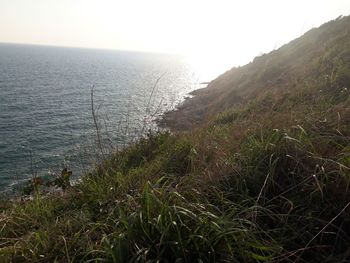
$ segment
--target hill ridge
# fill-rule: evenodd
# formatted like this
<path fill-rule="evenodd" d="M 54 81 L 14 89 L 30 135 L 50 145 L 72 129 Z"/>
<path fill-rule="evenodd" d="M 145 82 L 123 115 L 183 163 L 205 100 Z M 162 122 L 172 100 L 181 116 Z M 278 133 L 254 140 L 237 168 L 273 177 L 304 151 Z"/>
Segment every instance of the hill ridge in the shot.
<path fill-rule="evenodd" d="M 175 130 L 181 130 L 200 125 L 209 117 L 225 110 L 235 105 L 244 103 L 250 99 L 258 96 L 267 89 L 271 89 L 282 88 L 287 89 L 297 85 L 298 80 L 303 79 L 305 75 L 313 74 L 312 78 L 315 78 L 314 74 L 331 74 L 331 70 L 325 63 L 330 63 L 329 67 L 333 66 L 335 71 L 338 62 L 334 61 L 343 55 L 340 49 L 337 56 L 334 54 L 326 58 L 320 56 L 331 50 L 336 51 L 343 46 L 350 45 L 350 16 L 341 16 L 336 19 L 326 23 L 317 28 L 313 28 L 298 38 L 293 40 L 277 49 L 270 52 L 254 58 L 252 62 L 240 67 L 235 67 L 222 74 L 208 84 L 206 88 L 196 90 L 191 94 L 195 96 L 188 99 L 174 111 L 166 113 L 162 121 L 163 125 L 168 126 Z M 349 59 L 349 54 L 346 53 L 345 59 Z M 314 60 L 321 60 L 325 60 L 320 62 Z M 323 63 L 320 65 L 316 63 Z"/>
<path fill-rule="evenodd" d="M 197 91 L 188 111 L 183 119 L 195 124 L 196 128 L 182 132 L 165 132 L 153 133 L 104 159 L 94 170 L 84 176 L 78 184 L 70 185 L 70 170 L 64 169 L 57 179 L 61 191 L 46 195 L 41 190 L 45 187 L 39 177 L 29 182 L 32 201 L 0 201 L 0 262 L 244 262 L 348 262 L 350 255 L 350 46 L 349 28 L 350 16 L 330 22 L 310 32 L 324 39 L 321 43 L 297 47 L 309 56 L 291 55 L 288 44 L 278 52 L 260 57 L 247 66 L 231 70 L 212 82 L 207 89 Z M 269 57 L 276 67 L 267 66 L 261 69 Z M 282 64 L 285 51 L 291 65 Z M 184 121 L 175 127 L 188 127 Z M 291 44 L 305 43 L 304 39 Z M 245 76 L 240 73 L 248 68 Z M 303 37 L 309 39 L 310 33 Z"/>

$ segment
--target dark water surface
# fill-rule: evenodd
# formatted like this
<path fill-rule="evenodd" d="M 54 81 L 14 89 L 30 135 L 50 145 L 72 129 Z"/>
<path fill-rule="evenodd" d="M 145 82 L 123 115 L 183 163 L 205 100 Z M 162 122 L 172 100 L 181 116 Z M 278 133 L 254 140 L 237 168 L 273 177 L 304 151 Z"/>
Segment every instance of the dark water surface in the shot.
<path fill-rule="evenodd" d="M 77 175 L 91 168 L 96 160 L 96 139 L 91 110 L 90 90 L 94 86 L 94 100 L 105 149 L 109 151 L 117 147 L 121 147 L 130 140 L 139 136 L 141 131 L 157 128 L 154 120 L 166 111 L 174 108 L 188 92 L 197 88 L 200 81 L 196 72 L 181 58 L 171 55 L 87 49 L 5 44 L 0 44 L 0 191 L 5 191 L 35 175 L 55 176 L 65 165 Z M 155 88 L 155 82 L 161 77 Z"/>

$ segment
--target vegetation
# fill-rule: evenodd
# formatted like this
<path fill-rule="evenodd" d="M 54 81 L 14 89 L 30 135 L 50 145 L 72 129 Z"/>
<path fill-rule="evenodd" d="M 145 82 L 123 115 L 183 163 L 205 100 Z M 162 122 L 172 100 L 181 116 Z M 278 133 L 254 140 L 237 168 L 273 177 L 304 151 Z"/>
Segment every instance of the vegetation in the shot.
<path fill-rule="evenodd" d="M 67 169 L 61 175 L 65 191 L 44 195 L 40 193 L 40 185 L 35 184 L 33 201 L 4 201 L 0 207 L 0 256 L 3 262 L 250 262 L 346 262 L 350 257 L 350 113 L 350 40 L 348 26 L 350 18 L 346 17 L 326 24 L 272 53 L 256 59 L 249 67 L 256 67 L 257 85 L 244 92 L 244 103 L 236 104 L 211 117 L 199 127 L 186 132 L 150 134 L 144 139 L 111 156 L 76 186 L 69 185 Z M 324 38 L 322 52 L 309 54 L 306 45 L 315 35 Z M 301 68 L 294 69 L 295 62 L 303 55 L 314 57 Z M 220 111 L 219 106 L 228 107 L 222 103 L 213 105 L 212 112 Z M 279 80 L 281 67 L 288 82 Z M 271 59 L 274 63 L 261 68 L 261 63 Z M 205 102 L 201 94 L 194 103 Z M 226 78 L 236 78 L 226 72 Z M 229 101 L 230 90 L 224 99 Z M 213 84 L 222 81 L 220 76 Z M 220 102 L 220 97 L 212 97 Z"/>

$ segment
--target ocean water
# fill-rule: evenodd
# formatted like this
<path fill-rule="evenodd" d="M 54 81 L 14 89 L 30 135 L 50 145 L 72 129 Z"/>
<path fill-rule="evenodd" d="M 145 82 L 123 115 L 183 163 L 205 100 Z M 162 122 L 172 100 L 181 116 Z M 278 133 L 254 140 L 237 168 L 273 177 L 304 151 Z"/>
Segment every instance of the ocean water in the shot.
<path fill-rule="evenodd" d="M 90 170 L 95 164 L 99 155 L 96 145 L 96 131 L 92 117 L 91 90 L 93 86 L 93 99 L 98 126 L 101 133 L 103 148 L 106 153 L 123 147 L 150 129 L 157 130 L 156 120 L 166 111 L 173 109 L 191 91 L 199 87 L 201 81 L 208 81 L 208 79 L 200 79 L 200 74 L 182 58 L 171 55 L 103 50 L 6 44 L 0 44 L 0 192 L 9 191 L 34 176 L 44 176 L 53 178 L 65 167 L 73 171 L 75 177 Z"/>

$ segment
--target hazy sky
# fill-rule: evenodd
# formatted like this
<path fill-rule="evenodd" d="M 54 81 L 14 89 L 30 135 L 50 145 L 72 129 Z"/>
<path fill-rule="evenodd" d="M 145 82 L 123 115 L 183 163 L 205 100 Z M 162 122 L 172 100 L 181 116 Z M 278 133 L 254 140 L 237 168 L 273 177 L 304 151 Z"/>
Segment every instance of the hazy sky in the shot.
<path fill-rule="evenodd" d="M 297 37 L 312 27 L 317 26 L 340 15 L 350 15 L 350 0 L 217 0 L 213 1 L 197 0 L 86 0 L 0 0 L 0 42 L 7 42 L 104 48 L 182 53 L 194 57 L 199 64 L 202 59 L 224 64 L 228 62 L 233 65 L 246 63 L 259 53 L 266 52 Z"/>

